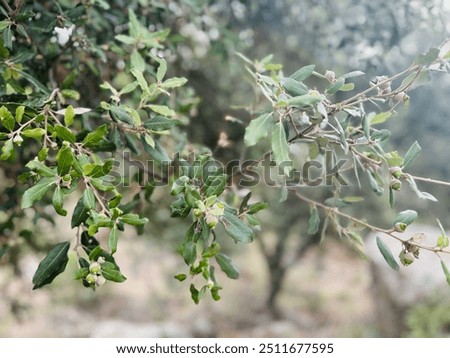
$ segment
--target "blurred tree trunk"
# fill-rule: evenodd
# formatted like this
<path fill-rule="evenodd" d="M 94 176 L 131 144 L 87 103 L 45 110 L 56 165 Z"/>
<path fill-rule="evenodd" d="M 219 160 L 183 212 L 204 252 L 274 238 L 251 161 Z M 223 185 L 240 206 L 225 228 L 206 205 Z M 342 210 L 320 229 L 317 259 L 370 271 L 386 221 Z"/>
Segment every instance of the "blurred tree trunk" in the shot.
<path fill-rule="evenodd" d="M 302 220 L 300 213 L 296 212 L 295 215 L 287 215 L 283 224 L 277 232 L 276 242 L 273 250 L 269 249 L 267 244 L 262 239 L 258 241 L 266 261 L 269 272 L 269 284 L 268 295 L 266 301 L 266 309 L 272 314 L 274 318 L 279 318 L 282 312 L 277 302 L 280 294 L 282 291 L 285 279 L 290 268 L 299 262 L 306 253 L 310 247 L 320 242 L 320 233 L 313 235 L 307 235 L 303 237 L 296 236 L 297 245 L 293 246 L 289 239 L 292 230 L 297 222 Z"/>

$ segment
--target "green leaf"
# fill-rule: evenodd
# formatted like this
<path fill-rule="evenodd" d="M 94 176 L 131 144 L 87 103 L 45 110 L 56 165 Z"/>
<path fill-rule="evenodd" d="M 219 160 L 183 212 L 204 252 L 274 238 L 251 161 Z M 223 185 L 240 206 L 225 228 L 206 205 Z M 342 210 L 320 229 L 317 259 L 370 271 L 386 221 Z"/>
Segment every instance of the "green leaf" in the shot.
<path fill-rule="evenodd" d="M 142 92 L 149 94 L 150 92 L 148 84 L 143 75 L 142 72 L 135 68 L 131 70 L 131 72 L 136 79 L 138 83 L 141 88 Z"/>
<path fill-rule="evenodd" d="M 383 184 L 381 179 L 377 173 L 375 172 L 373 173 L 369 171 L 367 171 L 367 173 L 369 180 L 370 185 L 374 193 L 378 196 L 382 196 L 384 192 Z"/>
<path fill-rule="evenodd" d="M 371 138 L 370 133 L 370 124 L 367 116 L 366 115 L 362 115 L 362 119 L 361 117 L 363 131 L 366 138 L 369 139 Z"/>
<path fill-rule="evenodd" d="M 8 20 L 3 20 L 1 21 L 0 22 L 0 31 L 2 31 L 8 27 L 9 25 L 10 27 L 11 22 Z"/>
<path fill-rule="evenodd" d="M 14 150 L 14 145 L 12 139 L 8 139 L 10 140 L 5 141 L 3 146 L 2 149 L 2 154 L 0 157 L 1 160 L 6 160 L 10 158 Z"/>
<path fill-rule="evenodd" d="M 48 167 L 43 163 L 40 162 L 36 160 L 32 160 L 26 164 L 26 167 L 38 174 L 42 176 L 55 178 L 56 174 L 54 170 Z"/>
<path fill-rule="evenodd" d="M 290 98 L 287 102 L 289 106 L 295 106 L 301 108 L 305 108 L 311 106 L 320 102 L 324 99 L 323 95 L 322 95 L 317 92 L 314 92 L 307 94 Z"/>
<path fill-rule="evenodd" d="M 350 78 L 361 76 L 365 74 L 364 72 L 358 70 L 356 71 L 352 71 L 341 76 L 339 78 L 347 79 Z"/>
<path fill-rule="evenodd" d="M 109 111 L 109 113 L 112 119 L 117 123 L 121 122 L 126 123 L 131 125 L 134 123 L 132 118 L 128 112 L 123 108 L 122 107 L 110 106 Z"/>
<path fill-rule="evenodd" d="M 272 132 L 272 140 L 271 142 L 274 159 L 280 167 L 281 165 L 284 172 L 288 177 L 292 169 L 292 162 L 289 157 L 289 146 L 287 142 L 286 135 L 284 128 L 281 122 L 278 122 L 275 126 Z"/>
<path fill-rule="evenodd" d="M 381 142 L 390 138 L 392 134 L 389 130 L 385 129 L 377 130 L 374 129 L 370 137 L 371 140 L 377 140 L 380 142 Z"/>
<path fill-rule="evenodd" d="M 220 245 L 218 243 L 214 242 L 202 252 L 202 258 L 211 258 L 215 256 L 219 253 L 220 249 Z"/>
<path fill-rule="evenodd" d="M 129 19 L 129 30 L 130 36 L 134 37 L 132 38 L 137 38 L 141 36 L 145 33 L 145 30 L 137 18 L 135 13 L 134 13 L 133 9 L 130 8 L 128 11 Z"/>
<path fill-rule="evenodd" d="M 82 143 L 84 146 L 89 147 L 96 146 L 103 138 L 107 131 L 107 126 L 108 125 L 104 124 L 97 128 L 92 132 L 88 134 L 87 135 L 84 139 Z"/>
<path fill-rule="evenodd" d="M 68 99 L 72 99 L 78 101 L 80 98 L 80 94 L 78 91 L 69 89 L 63 89 L 61 92 L 64 98 Z M 73 113 L 75 114 L 75 110 Z"/>
<path fill-rule="evenodd" d="M 383 257 L 388 264 L 391 268 L 397 271 L 399 271 L 400 268 L 393 255 L 390 249 L 385 245 L 381 239 L 377 236 L 376 240 L 377 244 L 378 247 Z"/>
<path fill-rule="evenodd" d="M 391 208 L 394 208 L 395 200 L 394 190 L 391 188 L 389 188 L 389 203 Z"/>
<path fill-rule="evenodd" d="M 148 219 L 146 218 L 140 218 L 139 215 L 130 213 L 129 213 L 121 216 L 120 219 L 125 223 L 135 226 L 145 225 L 148 221 Z"/>
<path fill-rule="evenodd" d="M 431 64 L 438 58 L 440 50 L 437 48 L 430 48 L 427 53 L 419 54 L 416 58 L 414 62 L 414 64 L 419 65 L 429 65 Z"/>
<path fill-rule="evenodd" d="M 121 95 L 129 93 L 134 91 L 139 85 L 137 81 L 132 81 L 134 82 L 129 83 L 122 88 L 119 93 Z"/>
<path fill-rule="evenodd" d="M 388 111 L 389 112 L 382 112 L 377 114 L 373 116 L 369 116 L 370 118 L 370 124 L 372 125 L 381 124 L 383 123 L 392 116 L 392 112 Z"/>
<path fill-rule="evenodd" d="M 223 192 L 228 180 L 228 175 L 224 174 L 220 174 L 222 175 L 213 176 L 213 175 L 209 176 L 207 180 L 204 185 L 205 191 L 205 196 L 208 197 L 215 196 L 219 196 Z"/>
<path fill-rule="evenodd" d="M 59 151 L 56 157 L 57 165 L 57 171 L 60 176 L 63 176 L 69 173 L 71 167 L 73 162 L 74 157 L 72 151 L 73 150 L 69 147 L 63 146 Z"/>
<path fill-rule="evenodd" d="M 291 78 L 283 78 L 281 82 L 282 86 L 283 86 L 289 95 L 293 96 L 297 96 L 304 95 L 308 93 L 308 87 L 303 84 L 303 83 Z"/>
<path fill-rule="evenodd" d="M 12 50 L 12 32 L 10 27 L 6 27 L 3 32 L 3 45 L 7 48 L 11 50 Z"/>
<path fill-rule="evenodd" d="M 137 41 L 134 38 L 126 35 L 125 35 L 120 34 L 115 36 L 115 39 L 123 43 L 131 45 L 135 43 Z"/>
<path fill-rule="evenodd" d="M 243 222 L 235 215 L 230 212 L 226 210 L 223 217 L 221 219 L 222 224 L 223 224 L 228 235 L 232 238 L 237 242 L 244 243 L 252 243 L 254 236 L 252 230 Z"/>
<path fill-rule="evenodd" d="M 337 198 L 334 197 L 326 199 L 324 203 L 328 206 L 339 208 L 341 208 L 348 207 L 350 204 L 344 200 L 340 198 Z"/>
<path fill-rule="evenodd" d="M 90 188 L 86 188 L 84 192 L 82 197 L 83 199 L 83 203 L 85 207 L 86 208 L 90 210 L 95 208 L 96 201 L 94 193 L 92 189 Z"/>
<path fill-rule="evenodd" d="M 195 231 L 195 224 L 192 224 L 188 230 L 182 245 L 182 255 L 184 260 L 187 265 L 193 265 L 195 262 L 197 258 L 197 253 L 196 240 L 198 235 Z"/>
<path fill-rule="evenodd" d="M 25 107 L 23 106 L 19 106 L 16 108 L 15 115 L 16 121 L 20 124 L 22 121 L 23 115 L 25 111 Z"/>
<path fill-rule="evenodd" d="M 446 277 L 446 280 L 449 286 L 450 286 L 450 272 L 447 267 L 443 260 L 441 260 L 441 266 Z"/>
<path fill-rule="evenodd" d="M 155 144 L 154 147 L 150 146 L 145 139 L 146 138 L 141 138 L 141 141 L 146 152 L 148 154 L 156 161 L 160 163 L 170 163 L 170 159 L 164 148 L 163 148 L 159 142 L 159 141 L 155 140 Z"/>
<path fill-rule="evenodd" d="M 314 204 L 312 207 L 311 205 L 310 217 L 308 223 L 308 229 L 307 233 L 310 235 L 314 235 L 315 234 L 319 231 L 320 219 L 319 212 L 316 206 Z"/>
<path fill-rule="evenodd" d="M 64 208 L 63 210 L 64 198 L 64 194 L 62 190 L 58 185 L 55 189 L 52 200 L 52 203 L 56 212 L 60 215 L 62 216 L 66 216 L 67 212 Z"/>
<path fill-rule="evenodd" d="M 199 291 L 195 288 L 194 284 L 191 284 L 190 287 L 191 297 L 195 304 L 198 304 L 199 302 Z"/>
<path fill-rule="evenodd" d="M 68 262 L 68 258 L 67 254 L 70 246 L 70 243 L 68 241 L 56 244 L 49 252 L 45 258 L 41 261 L 33 277 L 32 281 L 34 285 L 33 290 L 41 287 L 52 282 L 54 278 L 64 271 Z"/>
<path fill-rule="evenodd" d="M 67 141 L 72 144 L 76 142 L 76 138 L 74 134 L 68 129 L 67 128 L 60 125 L 56 125 L 54 128 L 54 130 L 59 138 L 60 138 L 64 141 Z"/>
<path fill-rule="evenodd" d="M 127 279 L 126 278 L 119 270 L 110 268 L 108 266 L 107 268 L 103 267 L 101 272 L 105 279 L 111 281 L 119 283 L 123 282 Z"/>
<path fill-rule="evenodd" d="M 13 116 L 9 110 L 4 106 L 0 107 L 0 120 L 3 125 L 8 131 L 12 131 L 14 128 L 15 124 L 15 120 Z"/>
<path fill-rule="evenodd" d="M 184 197 L 180 196 L 174 201 L 170 204 L 171 213 L 171 217 L 186 217 L 189 213 L 191 209 L 191 208 L 187 203 L 184 198 Z"/>
<path fill-rule="evenodd" d="M 355 87 L 355 84 L 353 83 L 346 83 L 341 87 L 340 87 L 339 91 L 347 92 L 348 91 L 353 91 Z"/>
<path fill-rule="evenodd" d="M 51 94 L 50 93 L 49 89 L 36 79 L 27 72 L 21 70 L 17 70 L 23 78 L 27 80 L 32 86 L 38 89 L 43 93 L 47 95 Z"/>
<path fill-rule="evenodd" d="M 64 118 L 64 122 L 66 126 L 68 126 L 72 125 L 75 117 L 75 112 L 73 106 L 69 105 L 66 109 L 65 111 Z"/>
<path fill-rule="evenodd" d="M 218 253 L 215 257 L 215 258 L 221 269 L 227 276 L 228 278 L 233 279 L 238 279 L 240 274 L 239 275 L 239 271 L 237 268 L 233 263 L 229 257 L 224 254 L 220 253 Z"/>
<path fill-rule="evenodd" d="M 178 274 L 174 276 L 174 278 L 181 282 L 185 281 L 187 279 L 187 275 L 185 274 Z"/>
<path fill-rule="evenodd" d="M 92 261 L 97 261 L 100 256 L 102 256 L 103 252 L 103 250 L 100 246 L 96 246 L 96 247 L 92 249 L 92 250 L 89 254 L 89 260 Z M 115 268 L 114 266 L 113 268 Z"/>
<path fill-rule="evenodd" d="M 118 230 L 117 226 L 114 226 L 111 230 L 109 236 L 108 243 L 108 247 L 109 247 L 111 251 L 111 255 L 112 255 L 117 251 L 118 235 Z"/>
<path fill-rule="evenodd" d="M 345 83 L 345 79 L 341 78 L 339 78 L 336 82 L 329 85 L 326 91 L 328 94 L 333 94 L 340 90 L 344 85 Z"/>
<path fill-rule="evenodd" d="M 48 155 L 49 148 L 43 147 L 38 153 L 38 160 L 42 162 L 46 160 Z"/>
<path fill-rule="evenodd" d="M 261 139 L 267 137 L 274 127 L 275 124 L 273 120 L 272 113 L 263 113 L 263 114 L 252 120 L 247 127 L 245 132 L 244 141 L 247 146 L 252 146 L 256 144 Z"/>
<path fill-rule="evenodd" d="M 29 208 L 33 205 L 35 201 L 40 200 L 55 183 L 55 178 L 48 177 L 44 177 L 33 186 L 26 190 L 22 196 L 21 207 L 23 209 Z"/>
<path fill-rule="evenodd" d="M 417 219 L 418 215 L 416 211 L 412 210 L 407 210 L 399 213 L 394 220 L 394 224 L 399 223 L 405 223 L 403 224 L 409 225 Z"/>
<path fill-rule="evenodd" d="M 164 116 L 166 116 L 171 117 L 176 115 L 175 111 L 164 105 L 148 105 L 147 107 L 151 109 L 153 111 Z"/>
<path fill-rule="evenodd" d="M 74 272 L 73 276 L 74 280 L 84 279 L 89 273 L 89 269 L 85 267 L 83 267 Z"/>
<path fill-rule="evenodd" d="M 441 234 L 438 238 L 437 242 L 437 246 L 441 249 L 445 248 L 449 246 L 449 239 L 439 219 L 437 219 L 438 224 L 441 232 Z"/>
<path fill-rule="evenodd" d="M 136 48 L 134 49 L 131 55 L 131 59 L 130 57 L 132 67 L 135 68 L 141 72 L 144 72 L 145 70 L 145 62 L 143 58 Z"/>
<path fill-rule="evenodd" d="M 35 128 L 31 129 L 27 129 L 21 132 L 21 135 L 24 137 L 38 139 L 38 140 L 45 134 L 45 130 L 42 128 Z"/>
<path fill-rule="evenodd" d="M 403 174 L 405 177 L 406 175 L 406 180 L 409 184 L 411 188 L 416 194 L 419 198 L 435 202 L 439 201 L 431 194 L 426 192 L 421 192 L 418 188 L 416 183 L 414 179 L 411 175 L 407 174 Z"/>
<path fill-rule="evenodd" d="M 423 69 L 417 74 L 416 72 L 411 74 L 404 79 L 399 87 L 400 89 L 405 90 L 410 90 L 425 84 L 429 83 L 431 80 L 431 75 L 429 70 L 427 69 Z"/>
<path fill-rule="evenodd" d="M 408 167 L 419 155 L 421 153 L 422 149 L 418 143 L 417 141 L 413 143 L 413 144 L 409 149 L 406 154 L 403 161 L 402 168 L 404 169 Z"/>
<path fill-rule="evenodd" d="M 292 74 L 290 77 L 298 81 L 303 81 L 305 80 L 313 74 L 315 67 L 315 65 L 309 65 L 301 68 Z"/>
<path fill-rule="evenodd" d="M 162 116 L 157 116 L 145 121 L 144 121 L 143 125 L 146 129 L 158 132 L 164 131 L 172 128 L 181 124 L 181 122 L 175 119 L 170 119 L 166 117 Z"/>
<path fill-rule="evenodd" d="M 89 215 L 89 209 L 85 207 L 85 206 L 83 198 L 82 196 L 78 201 L 73 213 L 71 220 L 71 227 L 73 228 L 78 226 L 88 219 Z"/>
<path fill-rule="evenodd" d="M 257 203 L 256 203 L 249 205 L 247 212 L 249 214 L 254 214 L 260 211 L 265 209 L 269 206 L 268 203 L 264 202 L 259 202 Z"/>
<path fill-rule="evenodd" d="M 161 87 L 165 89 L 167 89 L 179 87 L 183 86 L 187 81 L 187 79 L 183 77 L 179 78 L 178 77 L 174 77 L 169 79 L 168 79 L 161 84 Z"/>
<path fill-rule="evenodd" d="M 156 78 L 158 82 L 161 82 L 165 75 L 166 75 L 167 69 L 167 65 L 166 61 L 162 58 L 157 58 L 155 57 L 159 63 L 159 65 L 157 71 Z"/>

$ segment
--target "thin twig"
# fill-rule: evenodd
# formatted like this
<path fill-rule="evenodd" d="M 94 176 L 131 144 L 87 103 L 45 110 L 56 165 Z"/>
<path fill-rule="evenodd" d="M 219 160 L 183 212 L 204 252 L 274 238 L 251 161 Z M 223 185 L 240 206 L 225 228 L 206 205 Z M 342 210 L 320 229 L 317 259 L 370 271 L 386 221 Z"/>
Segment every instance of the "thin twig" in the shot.
<path fill-rule="evenodd" d="M 361 225 L 365 227 L 373 232 L 377 232 L 386 234 L 395 239 L 403 244 L 411 245 L 429 251 L 436 253 L 446 253 L 450 254 L 450 250 L 438 247 L 434 247 L 420 244 L 416 242 L 409 239 L 405 240 L 394 234 L 392 229 L 386 229 L 380 228 L 368 223 L 365 221 L 344 213 L 340 211 L 335 207 L 331 207 L 304 196 L 294 189 L 287 189 L 292 192 L 301 200 L 314 205 L 323 209 L 328 212 L 339 216 Z"/>
<path fill-rule="evenodd" d="M 427 182 L 440 185 L 449 186 L 450 186 L 450 182 L 447 182 L 431 178 L 422 177 L 409 174 L 414 180 L 420 181 Z"/>

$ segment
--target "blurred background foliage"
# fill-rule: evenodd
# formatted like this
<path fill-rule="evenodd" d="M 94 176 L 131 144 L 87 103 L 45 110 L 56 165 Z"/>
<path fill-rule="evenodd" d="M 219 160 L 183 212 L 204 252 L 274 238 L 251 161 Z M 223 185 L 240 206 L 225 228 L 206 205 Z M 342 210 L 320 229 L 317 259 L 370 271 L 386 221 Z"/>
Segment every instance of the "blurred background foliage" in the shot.
<path fill-rule="evenodd" d="M 101 57 L 97 48 L 108 42 L 127 21 L 127 8 L 132 8 L 140 18 L 146 18 L 150 31 L 169 29 L 168 45 L 164 52 L 170 74 L 188 78 L 190 88 L 178 100 L 189 106 L 187 131 L 190 141 L 209 147 L 224 164 L 232 159 L 257 158 L 263 148 L 253 148 L 245 153 L 243 142 L 244 131 L 257 104 L 251 81 L 237 52 L 256 60 L 273 53 L 275 63 L 282 63 L 284 72 L 288 75 L 304 65 L 315 64 L 320 73 L 328 69 L 340 74 L 361 69 L 368 75 L 355 83 L 363 88 L 369 79 L 379 75 L 392 75 L 408 66 L 417 54 L 443 42 L 450 34 L 450 3 L 445 0 L 402 0 L 391 2 L 380 0 L 276 0 L 148 0 L 116 1 L 91 0 L 82 2 L 93 6 L 86 16 L 93 16 L 87 34 L 77 34 L 98 41 L 84 44 L 91 50 L 81 56 L 92 56 L 92 65 L 81 69 L 77 79 L 90 95 L 81 97 L 87 107 L 100 96 L 92 72 L 120 87 L 129 81 L 120 63 Z M 173 262 L 173 243 L 180 242 L 186 227 L 170 221 L 168 207 L 171 199 L 161 190 L 156 190 L 147 214 L 150 221 L 144 232 L 149 258 L 133 249 L 126 250 L 133 272 L 128 276 L 143 275 L 134 282 L 131 278 L 125 285 L 139 285 L 130 291 L 136 300 L 121 300 L 125 294 L 114 288 L 95 294 L 88 292 L 65 294 L 56 292 L 60 287 L 50 288 L 50 298 L 39 292 L 37 306 L 59 301 L 105 319 L 129 319 L 120 311 L 129 309 L 126 305 L 135 304 L 134 311 L 146 311 L 144 315 L 134 312 L 129 320 L 180 321 L 197 317 L 204 311 L 208 323 L 191 324 L 205 335 L 275 335 L 302 334 L 305 326 L 317 335 L 358 336 L 376 336 L 381 334 L 375 323 L 370 272 L 367 263 L 350 251 L 342 251 L 334 246 L 332 237 L 319 247 L 319 237 L 307 235 L 308 206 L 292 198 L 279 203 L 279 192 L 262 185 L 256 192 L 257 197 L 275 204 L 261 214 L 261 229 L 254 244 L 241 250 L 230 243 L 225 249 L 241 257 L 238 263 L 243 272 L 242 279 L 231 283 L 218 308 L 207 302 L 195 307 L 174 291 L 181 289 L 170 276 L 175 273 Z M 393 133 L 392 144 L 404 151 L 417 139 L 424 151 L 414 166 L 414 174 L 446 180 L 450 174 L 450 167 L 446 158 L 450 131 L 447 99 L 450 94 L 449 77 L 442 75 L 433 79 L 432 84 L 412 91 L 410 108 L 389 121 L 387 126 Z M 450 302 L 448 292 L 444 299 L 422 302 L 407 313 L 404 329 L 398 336 L 449 336 L 448 319 L 442 313 Z M 0 312 L 6 317 L 0 331 L 4 335 L 20 334 L 20 324 L 34 318 L 33 307 L 20 296 L 26 285 L 18 286 L 12 273 L 1 276 L 1 300 L 8 303 Z M 437 204 L 413 198 L 406 189 L 398 196 L 399 208 L 414 202 L 422 219 L 430 221 L 437 217 L 448 226 L 450 205 L 448 188 L 422 185 L 424 189 L 440 199 Z M 27 240 L 30 250 L 7 255 L 16 275 L 26 277 L 28 265 L 23 259 L 31 260 L 27 252 L 40 250 L 62 232 L 44 224 L 36 228 L 31 224 L 19 230 L 27 230 L 40 240 Z M 329 281 L 319 279 L 317 272 L 334 273 L 328 280 L 337 280 L 347 272 L 348 261 L 361 269 L 353 296 L 339 299 L 341 307 L 323 303 L 332 295 Z M 358 207 L 357 216 L 380 225 L 388 224 L 388 213 L 381 211 L 388 199 L 373 195 L 373 199 Z M 5 191 L 15 180 L 14 168 L 3 167 L 1 210 L 7 210 L 12 201 Z M 68 326 L 55 335 L 88 334 L 91 322 L 84 316 L 88 329 L 63 309 L 58 317 L 80 328 L 82 333 L 71 332 Z M 146 268 L 140 260 L 156 260 L 151 268 L 152 275 L 147 277 Z M 274 333 L 267 327 L 279 321 L 289 323 Z M 65 76 L 69 65 L 56 68 L 55 76 Z M 249 330 L 250 326 L 266 326 L 267 331 Z M 61 7 L 72 7 L 74 2 L 60 0 Z M 338 294 L 353 288 L 350 281 Z M 66 65 L 77 58 L 62 58 Z M 361 302 L 362 312 L 353 307 Z M 235 294 L 240 308 L 234 306 Z M 108 305 L 104 299 L 115 301 Z M 340 321 L 340 314 L 348 316 Z"/>

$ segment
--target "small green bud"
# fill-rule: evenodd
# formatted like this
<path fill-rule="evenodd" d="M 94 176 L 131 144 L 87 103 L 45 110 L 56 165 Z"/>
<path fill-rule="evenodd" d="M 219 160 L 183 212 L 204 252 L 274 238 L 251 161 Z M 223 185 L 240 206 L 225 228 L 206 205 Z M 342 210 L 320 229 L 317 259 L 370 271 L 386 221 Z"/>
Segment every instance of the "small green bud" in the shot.
<path fill-rule="evenodd" d="M 218 219 L 216 215 L 213 215 L 208 213 L 205 218 L 206 222 L 211 229 L 215 228 L 218 222 Z"/>
<path fill-rule="evenodd" d="M 71 180 L 71 176 L 68 174 L 67 174 L 63 176 L 62 179 L 64 182 L 70 182 Z"/>
<path fill-rule="evenodd" d="M 101 269 L 100 263 L 96 262 L 92 262 L 89 267 L 89 269 L 90 273 L 95 274 L 96 274 L 100 273 Z"/>
<path fill-rule="evenodd" d="M 403 174 L 402 170 L 399 166 L 395 166 L 390 168 L 390 173 L 394 178 L 399 179 Z"/>
<path fill-rule="evenodd" d="M 93 274 L 88 274 L 85 279 L 88 284 L 93 285 L 94 285 L 97 279 L 97 276 Z"/>
<path fill-rule="evenodd" d="M 332 70 L 327 70 L 325 73 L 325 78 L 330 82 L 334 82 L 336 78 L 336 76 L 335 72 L 331 71 Z"/>
<path fill-rule="evenodd" d="M 206 284 L 207 288 L 210 289 L 211 289 L 215 286 L 213 281 L 210 279 L 209 279 Z"/>
<path fill-rule="evenodd" d="M 14 136 L 13 141 L 13 143 L 17 144 L 19 147 L 23 142 L 24 141 L 21 135 L 20 134 L 16 134 L 18 135 Z"/>
<path fill-rule="evenodd" d="M 399 191 L 401 189 L 402 185 L 401 181 L 397 179 L 392 179 L 390 182 L 390 188 L 394 190 Z"/>
<path fill-rule="evenodd" d="M 100 256 L 97 260 L 97 261 L 100 265 L 105 263 L 106 262 L 104 257 L 102 256 Z"/>
<path fill-rule="evenodd" d="M 194 216 L 197 218 L 201 217 L 203 213 L 200 209 L 194 209 L 193 212 Z"/>
<path fill-rule="evenodd" d="M 408 99 L 408 95 L 406 95 L 406 93 L 402 91 L 398 93 L 394 96 L 394 101 L 399 102 L 404 102 Z"/>
<path fill-rule="evenodd" d="M 406 230 L 407 226 L 405 223 L 401 222 L 397 222 L 394 226 L 395 231 L 400 232 L 404 232 Z"/>
<path fill-rule="evenodd" d="M 414 257 L 413 253 L 409 252 L 407 252 L 404 250 L 402 250 L 399 255 L 400 262 L 405 266 L 407 266 L 413 263 L 414 261 Z"/>

